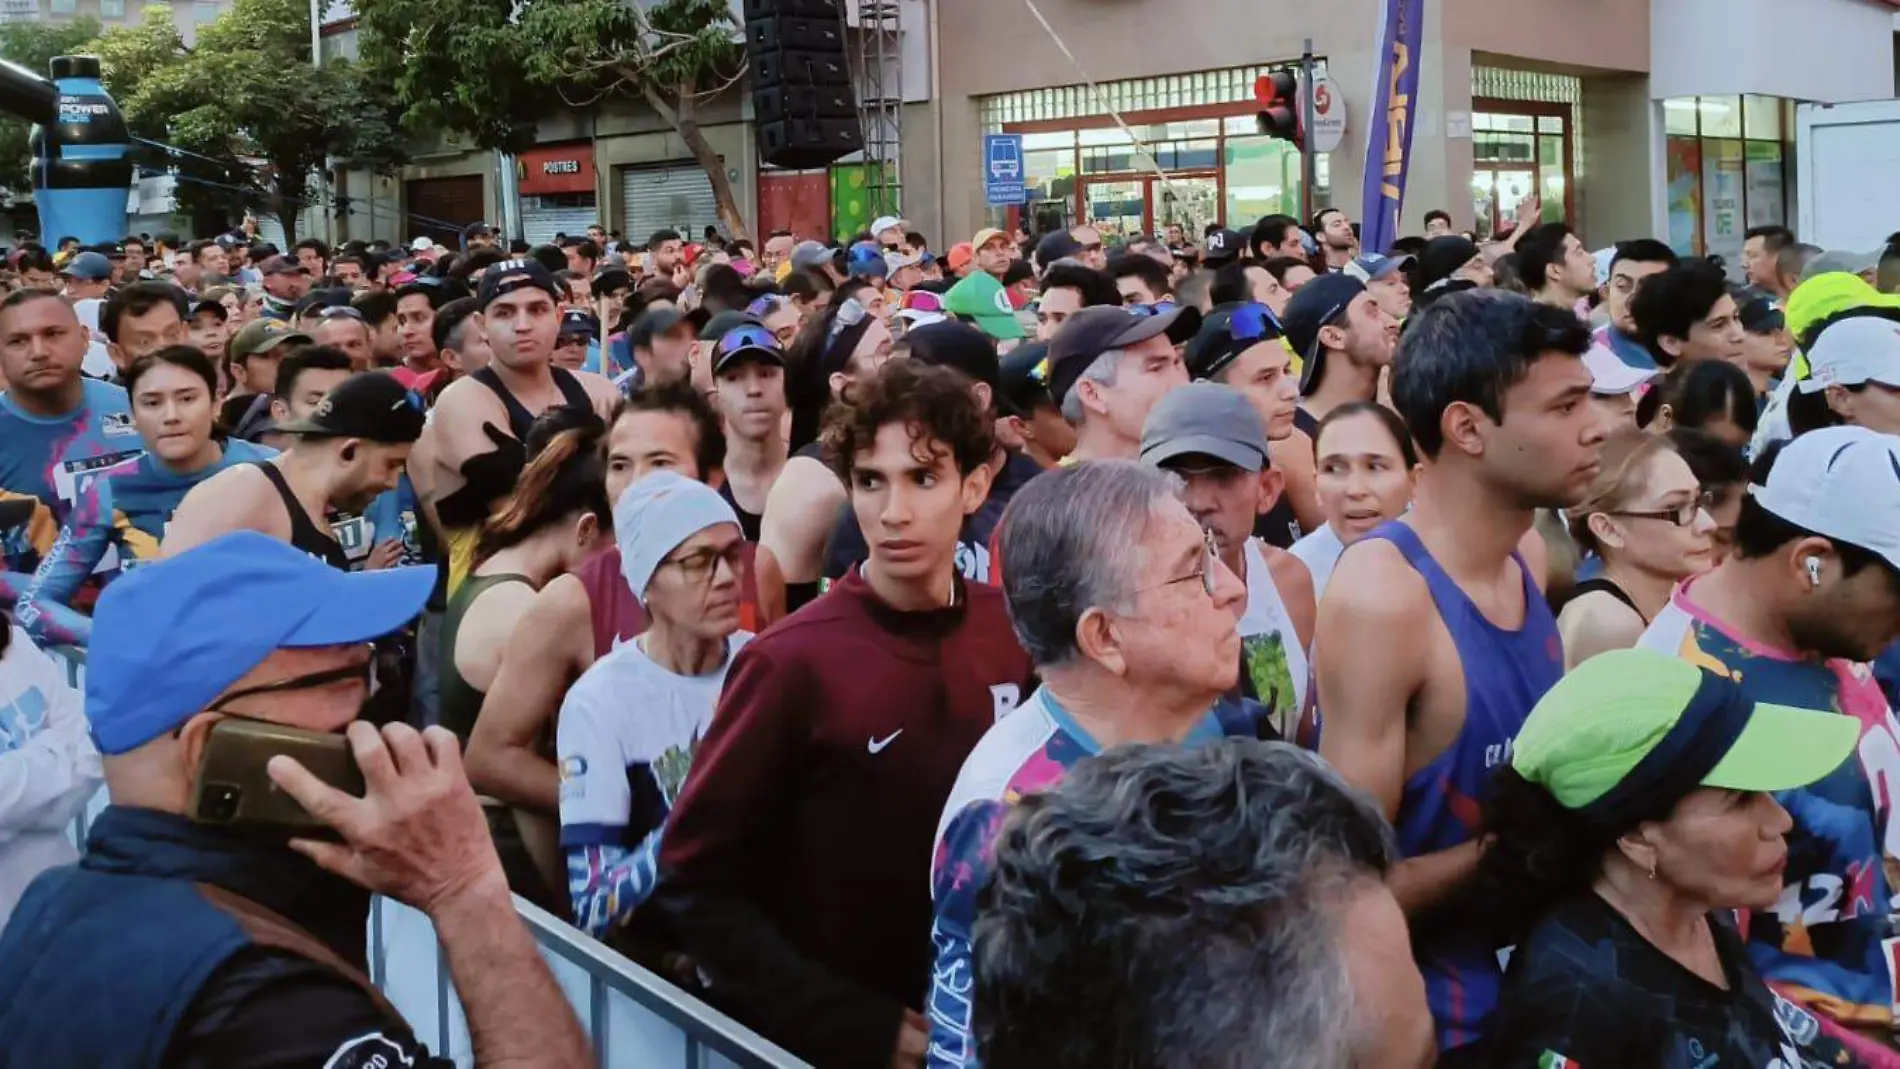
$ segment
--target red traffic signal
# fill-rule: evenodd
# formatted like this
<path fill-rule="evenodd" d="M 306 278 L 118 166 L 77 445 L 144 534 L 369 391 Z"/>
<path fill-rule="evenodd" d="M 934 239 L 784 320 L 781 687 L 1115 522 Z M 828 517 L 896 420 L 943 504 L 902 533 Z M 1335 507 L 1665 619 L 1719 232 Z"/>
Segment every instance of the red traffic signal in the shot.
<path fill-rule="evenodd" d="M 1289 141 L 1297 146 L 1302 144 L 1298 80 L 1293 72 L 1281 71 L 1259 76 L 1254 84 L 1254 94 L 1262 110 L 1257 113 L 1257 127 L 1261 134 Z"/>

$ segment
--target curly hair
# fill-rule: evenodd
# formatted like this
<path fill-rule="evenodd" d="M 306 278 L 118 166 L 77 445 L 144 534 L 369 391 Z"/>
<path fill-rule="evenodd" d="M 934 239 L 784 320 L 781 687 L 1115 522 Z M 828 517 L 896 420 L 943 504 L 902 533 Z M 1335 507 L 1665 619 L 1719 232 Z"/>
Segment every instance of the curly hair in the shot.
<path fill-rule="evenodd" d="M 859 387 L 852 402 L 834 405 L 828 414 L 823 437 L 828 463 L 848 487 L 859 455 L 873 450 L 879 430 L 892 423 L 904 424 L 910 431 L 918 460 L 926 461 L 937 443 L 949 451 L 959 473 L 966 475 L 989 461 L 994 449 L 993 422 L 979 405 L 966 375 L 947 367 L 930 366 L 914 359 L 888 360 L 870 380 Z"/>

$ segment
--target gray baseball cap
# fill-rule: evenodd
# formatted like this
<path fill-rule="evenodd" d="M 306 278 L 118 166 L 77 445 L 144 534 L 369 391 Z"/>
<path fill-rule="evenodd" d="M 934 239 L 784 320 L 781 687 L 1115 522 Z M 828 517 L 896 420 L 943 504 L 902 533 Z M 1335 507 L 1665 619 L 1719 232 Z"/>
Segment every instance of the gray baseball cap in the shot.
<path fill-rule="evenodd" d="M 791 252 L 789 258 L 795 268 L 813 268 L 820 267 L 833 263 L 834 251 L 822 243 L 812 240 L 807 240 L 798 243 Z"/>
<path fill-rule="evenodd" d="M 1269 466 L 1269 449 L 1264 426 L 1256 409 L 1246 397 L 1232 388 L 1209 381 L 1200 381 L 1171 390 L 1152 408 L 1142 431 L 1140 458 L 1144 463 L 1158 467 L 1181 456 L 1196 454 L 1210 456 L 1246 471 L 1258 472 Z"/>

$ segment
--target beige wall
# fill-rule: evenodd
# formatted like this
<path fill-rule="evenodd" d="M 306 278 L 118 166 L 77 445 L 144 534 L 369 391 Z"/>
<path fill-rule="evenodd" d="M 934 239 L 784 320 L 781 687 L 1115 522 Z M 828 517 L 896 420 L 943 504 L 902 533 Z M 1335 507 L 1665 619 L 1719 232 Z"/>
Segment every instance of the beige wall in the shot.
<path fill-rule="evenodd" d="M 1524 58 L 1549 64 L 1627 71 L 1650 70 L 1650 5 L 1669 1 L 1665 0 L 1448 0 L 1427 6 L 1443 9 L 1445 40 L 1470 50 Z"/>

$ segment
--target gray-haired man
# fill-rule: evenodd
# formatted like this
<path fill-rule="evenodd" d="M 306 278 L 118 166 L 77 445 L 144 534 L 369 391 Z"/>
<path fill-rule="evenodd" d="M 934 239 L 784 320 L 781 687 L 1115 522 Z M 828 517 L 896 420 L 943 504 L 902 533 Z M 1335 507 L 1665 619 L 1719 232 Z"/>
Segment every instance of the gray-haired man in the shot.
<path fill-rule="evenodd" d="M 1091 307 L 1073 313 L 1050 340 L 1047 376 L 1050 396 L 1058 402 L 1064 418 L 1077 428 L 1077 442 L 1071 460 L 1132 459 L 1138 454 L 1142 425 L 1161 396 L 1189 381 L 1186 368 L 1175 348 L 1176 340 L 1184 341 L 1197 333 L 1202 319 L 1197 309 L 1175 309 L 1151 315 L 1118 307 Z"/>
<path fill-rule="evenodd" d="M 1432 1064 L 1436 1050 L 1422 979 L 1409 957 L 1406 922 L 1383 878 L 1396 856 L 1390 832 L 1376 808 L 1314 756 L 1286 744 L 1234 739 L 1199 748 L 1125 747 L 1078 768 L 1062 785 L 1020 803 L 997 838 L 991 892 L 975 928 L 979 1048 L 990 1069 L 1092 1069 L 1099 1066 L 1273 1065 L 1285 1069 L 1341 1069 L 1350 1065 L 1414 1069 Z"/>
<path fill-rule="evenodd" d="M 1213 541 L 1178 497 L 1179 481 L 1162 471 L 1125 461 L 1094 461 L 1040 475 L 1017 494 L 1003 518 L 1008 535 L 1001 540 L 1003 583 L 1013 629 L 1044 683 L 1037 693 L 989 730 L 964 763 L 940 820 L 932 868 L 934 968 L 927 1008 L 932 1037 L 926 1064 L 934 1067 L 973 1066 L 970 941 L 976 898 L 988 869 L 990 844 L 1011 800 L 1051 786 L 1081 759 L 1121 744 L 1195 742 L 1260 731 L 1259 707 L 1252 703 L 1216 704 L 1236 682 L 1242 649 L 1237 627 L 1246 587 L 1220 559 Z"/>

